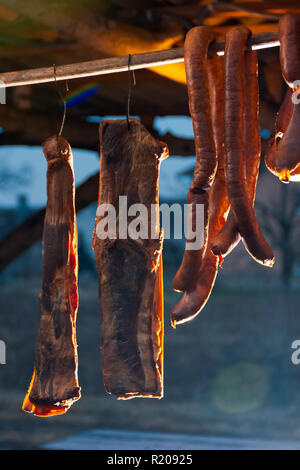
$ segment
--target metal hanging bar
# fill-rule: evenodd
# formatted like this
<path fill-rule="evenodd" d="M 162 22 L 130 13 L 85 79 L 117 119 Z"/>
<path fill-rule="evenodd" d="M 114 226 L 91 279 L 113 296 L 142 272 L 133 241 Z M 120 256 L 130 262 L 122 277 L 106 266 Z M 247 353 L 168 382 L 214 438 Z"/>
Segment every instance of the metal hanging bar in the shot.
<path fill-rule="evenodd" d="M 17 86 L 38 84 L 62 80 L 67 80 L 128 71 L 128 56 L 110 58 L 57 66 L 55 78 L 53 72 L 53 66 L 19 71 L 0 74 L 0 88 Z M 131 55 L 131 70 L 136 70 L 164 65 L 175 63 L 179 63 L 184 61 L 183 52 L 183 48 L 172 48 L 174 49 L 163 50 Z M 279 46 L 278 34 L 275 32 L 256 34 L 252 36 L 251 47 L 254 50 L 264 49 Z M 224 42 L 215 42 L 210 51 L 213 54 L 224 55 Z"/>

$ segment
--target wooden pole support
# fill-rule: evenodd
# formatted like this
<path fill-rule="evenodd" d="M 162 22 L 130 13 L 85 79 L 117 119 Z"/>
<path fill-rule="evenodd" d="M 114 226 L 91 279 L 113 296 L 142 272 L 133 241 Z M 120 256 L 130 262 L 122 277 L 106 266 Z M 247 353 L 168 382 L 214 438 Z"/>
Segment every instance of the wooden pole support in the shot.
<path fill-rule="evenodd" d="M 123 56 L 64 65 L 58 65 L 55 70 L 56 80 L 66 80 L 114 73 L 123 72 L 128 70 L 128 56 Z M 10 72 L 0 74 L 0 88 L 27 85 L 31 85 L 52 82 L 55 80 L 54 71 L 54 66 Z M 171 49 L 137 54 L 131 56 L 130 70 L 135 70 L 182 62 L 184 61 L 183 52 L 183 48 L 175 48 Z M 253 50 L 264 49 L 279 46 L 278 34 L 273 31 L 268 33 L 263 33 L 252 36 L 251 47 Z M 220 55 L 224 55 L 224 42 L 216 42 L 212 47 L 211 52 Z"/>

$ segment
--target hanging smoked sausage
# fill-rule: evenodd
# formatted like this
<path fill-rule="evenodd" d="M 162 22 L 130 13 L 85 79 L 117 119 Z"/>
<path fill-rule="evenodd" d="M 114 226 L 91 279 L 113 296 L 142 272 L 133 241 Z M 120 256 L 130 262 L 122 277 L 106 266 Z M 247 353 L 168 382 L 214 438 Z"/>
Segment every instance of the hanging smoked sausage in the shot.
<path fill-rule="evenodd" d="M 208 48 L 212 44 L 216 37 L 212 29 L 204 26 L 191 28 L 186 37 L 184 47 L 184 55 L 190 111 L 193 123 L 195 141 L 196 163 L 192 183 L 188 192 L 187 201 L 192 207 L 191 227 L 194 233 L 196 229 L 196 205 L 204 205 L 204 243 L 202 247 L 196 250 L 185 249 L 183 259 L 181 265 L 173 280 L 172 285 L 175 290 L 180 291 L 184 291 L 191 288 L 197 282 L 197 277 L 206 248 L 208 233 L 208 213 L 209 191 L 215 175 L 217 164 L 215 144 L 213 134 L 211 115 L 211 103 L 208 72 L 207 73 Z M 190 243 L 191 239 L 186 241 Z"/>
<path fill-rule="evenodd" d="M 276 133 L 272 144 L 266 153 L 265 160 L 267 166 L 270 171 L 279 177 L 282 182 L 296 181 L 300 182 L 300 110 L 299 101 L 300 79 L 300 15 L 292 14 L 286 14 L 279 20 L 280 59 L 283 77 L 292 91 L 287 94 L 279 113 L 276 124 Z M 294 98 L 297 103 L 293 103 L 292 94 L 295 94 Z"/>
<path fill-rule="evenodd" d="M 208 217 L 208 232 L 207 247 L 197 277 L 196 287 L 187 290 L 181 299 L 171 312 L 171 322 L 174 328 L 178 324 L 188 321 L 195 317 L 202 309 L 205 305 L 210 295 L 218 272 L 219 260 L 211 251 L 211 242 L 224 225 L 226 215 L 229 209 L 229 203 L 226 189 L 224 169 L 224 105 L 223 82 L 223 58 L 218 56 L 214 56 L 207 61 L 210 89 L 213 130 L 217 161 L 217 172 L 212 185 L 209 196 Z"/>
<path fill-rule="evenodd" d="M 257 73 L 257 51 L 247 51 L 245 54 L 245 72 L 244 76 L 245 96 L 245 102 L 243 122 L 244 130 L 244 139 L 242 143 L 246 161 L 246 169 L 248 190 L 250 199 L 252 205 L 254 204 L 257 180 L 259 171 L 260 159 L 260 136 L 258 124 L 258 111 L 259 95 Z M 213 253 L 224 258 L 233 250 L 240 240 L 240 235 L 235 217 L 233 211 L 230 211 L 229 215 L 222 229 L 212 242 L 212 249 Z"/>
<path fill-rule="evenodd" d="M 231 207 L 237 223 L 239 231 L 245 246 L 250 255 L 258 262 L 266 266 L 272 267 L 275 260 L 273 252 L 263 236 L 257 221 L 248 189 L 246 170 L 246 164 L 243 141 L 244 137 L 244 127 L 245 91 L 244 81 L 245 59 L 245 48 L 251 33 L 249 29 L 242 26 L 231 28 L 227 33 L 226 38 L 224 59 L 225 69 L 225 80 L 224 84 L 225 102 L 225 170 L 227 190 Z"/>

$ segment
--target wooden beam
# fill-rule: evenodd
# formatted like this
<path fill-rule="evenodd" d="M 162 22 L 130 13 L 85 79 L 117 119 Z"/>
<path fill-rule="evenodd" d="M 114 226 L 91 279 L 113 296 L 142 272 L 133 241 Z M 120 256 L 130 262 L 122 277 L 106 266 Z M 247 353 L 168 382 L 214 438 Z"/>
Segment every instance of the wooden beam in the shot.
<path fill-rule="evenodd" d="M 217 12 L 235 11 L 241 15 L 246 14 L 249 16 L 259 16 L 264 19 L 278 20 L 278 19 L 283 12 L 299 12 L 300 9 L 298 0 L 281 2 L 267 1 L 256 1 L 236 3 L 228 2 L 218 2 L 205 4 L 197 3 L 182 5 L 153 6 L 148 9 L 149 12 L 166 14 L 176 16 L 190 20 L 197 19 L 206 7 L 211 18 Z M 203 22 L 205 25 L 205 20 Z"/>
<path fill-rule="evenodd" d="M 176 31 L 167 29 L 157 32 L 153 32 L 146 28 L 124 23 L 103 16 L 99 7 L 95 8 L 87 1 L 74 2 L 69 0 L 65 0 L 49 2 L 42 2 L 38 0 L 23 1 L 17 0 L 1 0 L 1 4 L 19 13 L 18 22 L 30 19 L 35 21 L 39 24 L 58 32 L 62 40 L 75 40 L 86 46 L 93 48 L 106 57 L 142 53 L 148 51 L 165 50 L 170 48 L 184 38 L 184 31 L 179 27 Z M 172 79 L 169 71 L 162 70 L 158 73 Z M 26 47 L 22 52 L 26 54 Z M 171 70 L 171 76 L 175 72 Z"/>
<path fill-rule="evenodd" d="M 181 138 L 175 136 L 169 132 L 163 135 L 160 134 L 150 129 L 151 133 L 159 139 L 167 144 L 170 155 L 176 157 L 176 156 L 185 157 L 195 156 L 194 140 Z M 40 146 L 42 141 L 46 139 L 51 134 L 46 134 L 42 136 L 39 135 L 36 137 L 32 135 L 24 134 L 21 137 L 18 133 L 10 132 L 5 132 L 0 135 L 0 146 L 13 146 L 17 145 Z M 88 150 L 98 152 L 99 150 L 99 142 L 98 137 L 94 137 L 90 141 L 84 138 L 84 141 L 78 137 L 78 139 L 72 141 L 72 147 L 75 148 Z M 79 123 L 72 131 L 72 134 L 79 133 L 81 132 Z M 64 131 L 63 134 L 69 142 L 68 133 Z M 96 136 L 99 134 L 96 131 Z"/>
<path fill-rule="evenodd" d="M 9 105 L 0 106 L 0 126 L 5 130 L 0 136 L 0 145 L 21 145 L 40 146 L 43 141 L 50 135 L 55 134 L 58 130 L 60 124 L 60 120 L 58 115 L 21 110 Z M 64 137 L 71 143 L 72 147 L 99 152 L 99 147 L 98 124 L 86 121 L 78 118 L 67 116 L 63 132 Z M 181 138 L 175 136 L 169 132 L 163 135 L 149 127 L 150 132 L 168 145 L 170 155 L 177 156 L 191 156 L 195 155 L 194 140 Z M 141 122 L 152 121 L 154 116 L 149 116 L 145 115 Z"/>
<path fill-rule="evenodd" d="M 48 137 L 53 134 L 57 133 L 60 126 L 61 120 L 62 110 L 56 114 L 35 112 L 31 111 L 18 109 L 10 105 L 0 106 L 0 126 L 4 131 L 0 136 L 0 145 L 40 145 Z M 98 127 L 97 123 L 93 123 L 68 116 L 66 120 L 63 133 L 66 139 L 71 142 L 73 147 L 81 148 L 85 149 L 98 151 L 99 147 L 98 131 Z"/>
<path fill-rule="evenodd" d="M 58 66 L 56 68 L 56 80 L 74 79 L 128 71 L 128 56 L 123 56 L 71 64 Z M 31 69 L 14 72 L 9 72 L 0 74 L 0 87 L 6 87 L 37 84 L 55 81 L 54 72 L 53 67 L 42 67 L 44 68 Z M 149 67 L 155 67 L 160 65 L 183 62 L 183 48 L 176 48 L 167 50 L 132 55 L 130 70 L 137 70 Z"/>
<path fill-rule="evenodd" d="M 45 213 L 45 209 L 42 209 L 35 212 L 30 216 L 3 239 L 0 242 L 0 272 L 31 246 L 41 238 L 43 229 L 43 225 Z M 96 173 L 89 178 L 83 183 L 76 188 L 76 211 L 78 212 L 97 200 L 98 192 L 99 173 Z"/>
<path fill-rule="evenodd" d="M 186 139 L 177 137 L 172 134 L 168 132 L 163 135 L 156 132 L 152 129 L 149 129 L 152 134 L 158 139 L 166 143 L 169 150 L 170 156 L 180 156 L 182 157 L 195 156 L 195 150 L 194 139 Z"/>
<path fill-rule="evenodd" d="M 118 57 L 58 66 L 56 68 L 56 80 L 62 80 L 115 73 L 128 71 L 128 55 L 122 57 Z M 0 87 L 7 87 L 25 85 L 30 85 L 49 82 L 53 82 L 55 79 L 53 67 L 44 67 L 42 68 L 25 70 L 0 74 Z M 130 69 L 135 70 L 158 66 L 183 62 L 183 48 L 175 48 L 171 49 L 132 55 Z M 277 33 L 265 33 L 252 36 L 251 49 L 256 50 L 279 46 L 279 42 Z M 212 48 L 211 53 L 224 54 L 224 42 L 216 42 Z"/>

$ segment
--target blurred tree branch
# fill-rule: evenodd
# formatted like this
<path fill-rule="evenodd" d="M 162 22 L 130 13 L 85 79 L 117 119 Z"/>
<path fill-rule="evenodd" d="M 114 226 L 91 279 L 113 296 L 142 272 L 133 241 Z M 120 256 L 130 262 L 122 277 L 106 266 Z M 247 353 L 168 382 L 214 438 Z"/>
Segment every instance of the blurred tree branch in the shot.
<path fill-rule="evenodd" d="M 299 228 L 300 208 L 300 190 L 294 185 L 290 184 L 289 186 L 285 185 L 281 185 L 277 198 L 272 200 L 271 205 L 257 200 L 256 207 L 261 214 L 260 223 L 264 231 L 269 237 L 272 245 L 279 251 L 281 259 L 281 277 L 283 285 L 288 290 L 290 287 L 295 266 L 299 259 L 300 255 L 300 232 Z"/>
<path fill-rule="evenodd" d="M 45 213 L 45 209 L 41 209 L 33 213 L 11 232 L 0 241 L 0 272 L 33 244 L 41 238 L 43 229 L 43 224 Z M 78 212 L 91 204 L 97 200 L 99 177 L 99 173 L 95 173 L 83 183 L 76 188 L 76 211 Z"/>

